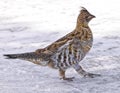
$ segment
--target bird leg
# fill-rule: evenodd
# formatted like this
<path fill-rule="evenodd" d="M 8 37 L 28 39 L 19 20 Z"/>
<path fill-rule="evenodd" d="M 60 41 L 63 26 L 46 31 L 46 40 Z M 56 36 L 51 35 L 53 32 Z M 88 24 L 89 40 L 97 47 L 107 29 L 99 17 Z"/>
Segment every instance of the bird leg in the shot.
<path fill-rule="evenodd" d="M 95 74 L 87 72 L 78 64 L 75 64 L 74 67 L 77 72 L 84 77 L 88 77 L 93 78 L 98 76 L 102 76 L 99 74 Z"/>
<path fill-rule="evenodd" d="M 59 71 L 60 79 L 61 79 L 69 81 L 73 81 L 74 77 L 68 77 L 70 78 L 65 77 L 65 71 L 61 69 L 59 69 Z"/>

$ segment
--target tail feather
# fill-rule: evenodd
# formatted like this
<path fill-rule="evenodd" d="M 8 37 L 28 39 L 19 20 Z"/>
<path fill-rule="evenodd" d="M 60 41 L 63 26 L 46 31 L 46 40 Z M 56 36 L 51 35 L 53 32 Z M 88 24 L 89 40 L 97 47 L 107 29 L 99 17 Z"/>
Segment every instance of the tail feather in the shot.
<path fill-rule="evenodd" d="M 34 52 L 29 52 L 31 53 L 27 53 L 15 54 L 7 54 L 3 55 L 6 56 L 6 59 L 16 59 L 19 58 L 17 59 L 30 60 L 37 60 L 41 59 L 45 60 L 49 60 L 49 59 L 51 55 L 41 54 L 37 54 Z"/>
<path fill-rule="evenodd" d="M 31 53 L 27 53 L 15 54 L 7 54 L 3 55 L 6 56 L 6 59 L 20 59 L 30 61 L 30 62 L 44 66 L 46 66 L 48 63 L 52 55 L 43 53 L 37 54 L 39 53 L 32 52 Z"/>
<path fill-rule="evenodd" d="M 30 52 L 32 53 L 27 53 L 15 54 L 5 54 L 4 57 L 5 55 L 7 59 L 17 59 L 18 57 L 18 59 L 31 58 L 35 55 L 34 52 Z"/>
<path fill-rule="evenodd" d="M 7 54 L 3 56 L 6 56 L 6 59 L 16 59 L 18 57 L 14 54 Z"/>

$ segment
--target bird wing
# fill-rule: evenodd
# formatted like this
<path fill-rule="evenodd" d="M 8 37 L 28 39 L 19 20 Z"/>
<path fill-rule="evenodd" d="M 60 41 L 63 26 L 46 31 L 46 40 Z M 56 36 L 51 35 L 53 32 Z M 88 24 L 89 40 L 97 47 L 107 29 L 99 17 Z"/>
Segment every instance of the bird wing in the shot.
<path fill-rule="evenodd" d="M 44 47 L 45 51 L 49 51 L 53 53 L 57 51 L 59 51 L 57 50 L 61 47 L 65 47 L 63 46 L 67 44 L 66 43 L 72 40 L 73 38 L 72 34 L 74 33 L 72 32 L 63 37 L 59 39 L 50 45 L 45 48 Z"/>
<path fill-rule="evenodd" d="M 73 36 L 74 32 L 73 30 L 72 32 L 59 39 L 53 43 L 44 48 L 40 49 L 37 49 L 36 52 L 37 53 L 39 54 L 42 53 L 50 54 L 51 56 L 51 54 L 56 52 L 59 48 L 65 44 L 70 40 L 72 39 L 74 35 Z"/>

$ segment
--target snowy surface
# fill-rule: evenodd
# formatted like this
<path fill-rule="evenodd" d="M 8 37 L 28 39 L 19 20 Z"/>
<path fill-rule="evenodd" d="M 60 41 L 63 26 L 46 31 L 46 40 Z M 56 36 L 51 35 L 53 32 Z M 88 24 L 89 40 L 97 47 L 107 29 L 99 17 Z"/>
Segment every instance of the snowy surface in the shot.
<path fill-rule="evenodd" d="M 0 0 L 0 93 L 120 93 L 120 0 Z M 101 77 L 91 78 L 83 78 L 76 73 L 73 69 L 68 69 L 67 76 L 73 76 L 76 78 L 71 82 L 59 80 L 58 75 L 58 71 L 51 69 L 47 67 L 42 67 L 23 60 L 10 60 L 4 59 L 3 54 L 12 53 L 20 53 L 33 51 L 39 48 L 44 47 L 73 30 L 76 24 L 76 20 L 80 9 L 80 5 L 86 7 L 90 12 L 96 16 L 96 18 L 90 22 L 90 26 L 93 32 L 94 36 L 94 44 L 92 49 L 86 57 L 80 64 L 84 67 L 85 70 L 94 73 L 98 73 L 102 75 Z"/>

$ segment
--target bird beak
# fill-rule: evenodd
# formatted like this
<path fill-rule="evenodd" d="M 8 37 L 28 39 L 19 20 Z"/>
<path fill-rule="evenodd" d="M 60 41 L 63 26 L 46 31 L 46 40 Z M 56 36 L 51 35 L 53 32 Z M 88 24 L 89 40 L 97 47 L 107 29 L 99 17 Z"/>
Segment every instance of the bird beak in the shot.
<path fill-rule="evenodd" d="M 90 18 L 95 18 L 97 17 L 93 15 L 89 15 L 92 17 Z"/>
<path fill-rule="evenodd" d="M 95 15 L 90 14 L 88 18 L 88 20 L 90 20 L 97 17 L 93 16 Z"/>

